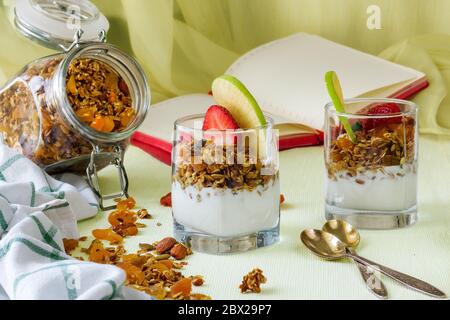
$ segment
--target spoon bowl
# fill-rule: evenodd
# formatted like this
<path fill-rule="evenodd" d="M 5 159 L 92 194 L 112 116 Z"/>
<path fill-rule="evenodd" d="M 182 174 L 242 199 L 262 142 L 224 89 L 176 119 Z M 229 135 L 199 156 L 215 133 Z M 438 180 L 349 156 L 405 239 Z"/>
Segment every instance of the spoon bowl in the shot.
<path fill-rule="evenodd" d="M 348 247 L 355 248 L 359 245 L 360 241 L 360 235 L 356 228 L 349 223 L 343 220 L 330 220 L 325 223 L 322 230 L 331 234 L 335 236 L 340 240 Z"/>
<path fill-rule="evenodd" d="M 315 254 L 320 257 L 331 260 L 336 260 L 342 258 L 346 255 L 346 245 L 335 236 L 327 232 L 321 230 L 313 229 L 307 229 L 301 232 L 300 238 L 303 244 L 308 248 Z"/>

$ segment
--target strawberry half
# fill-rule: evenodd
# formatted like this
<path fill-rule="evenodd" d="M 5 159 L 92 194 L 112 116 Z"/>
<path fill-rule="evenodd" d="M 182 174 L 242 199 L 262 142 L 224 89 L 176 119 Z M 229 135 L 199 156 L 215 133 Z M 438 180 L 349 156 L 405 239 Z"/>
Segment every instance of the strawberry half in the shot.
<path fill-rule="evenodd" d="M 229 111 L 225 108 L 221 106 L 217 105 L 211 105 L 208 109 L 205 115 L 202 129 L 205 131 L 208 130 L 234 130 L 239 128 L 237 123 Z"/>
<path fill-rule="evenodd" d="M 400 107 L 395 103 L 386 103 L 384 104 L 380 104 L 373 106 L 368 110 L 367 115 L 387 115 L 391 114 L 400 113 L 401 111 Z M 362 121 L 362 125 L 364 130 L 368 130 L 384 125 L 395 123 L 402 123 L 402 118 L 400 115 L 399 117 L 383 118 L 373 118 Z"/>

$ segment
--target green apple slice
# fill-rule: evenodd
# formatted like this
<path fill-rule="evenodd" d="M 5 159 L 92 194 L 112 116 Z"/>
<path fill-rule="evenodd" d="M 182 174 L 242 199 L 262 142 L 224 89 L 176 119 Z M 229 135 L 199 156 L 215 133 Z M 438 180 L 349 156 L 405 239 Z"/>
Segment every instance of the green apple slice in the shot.
<path fill-rule="evenodd" d="M 326 85 L 330 98 L 331 98 L 337 112 L 341 113 L 345 113 L 345 106 L 342 89 L 337 74 L 333 71 L 328 71 L 325 75 L 325 81 Z M 354 144 L 356 141 L 356 137 L 350 124 L 346 117 L 340 116 L 339 119 L 346 131 L 349 137 Z"/>
<path fill-rule="evenodd" d="M 236 78 L 230 75 L 222 75 L 214 80 L 212 84 L 212 92 L 214 98 L 218 104 L 228 109 L 240 127 L 246 129 L 258 127 L 267 124 L 266 120 L 262 111 L 255 99 L 246 87 Z"/>

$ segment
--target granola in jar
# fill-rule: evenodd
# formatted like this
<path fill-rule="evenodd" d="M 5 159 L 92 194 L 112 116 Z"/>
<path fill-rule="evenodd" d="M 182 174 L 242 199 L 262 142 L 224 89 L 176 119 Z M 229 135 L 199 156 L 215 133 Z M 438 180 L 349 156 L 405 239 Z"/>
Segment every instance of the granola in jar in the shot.
<path fill-rule="evenodd" d="M 97 171 L 108 165 L 115 159 L 124 155 L 116 155 L 118 150 L 124 151 L 128 145 L 130 135 L 144 119 L 149 103 L 149 93 L 145 78 L 139 66 L 126 54 L 108 44 L 100 43 L 91 43 L 77 46 L 71 51 L 42 58 L 30 63 L 0 90 L 0 115 L 1 119 L 0 130 L 6 144 L 20 152 L 51 173 L 70 171 L 85 174 L 94 148 L 96 153 L 94 159 Z M 104 47 L 114 52 L 115 56 L 106 52 L 103 56 L 97 52 Z"/>

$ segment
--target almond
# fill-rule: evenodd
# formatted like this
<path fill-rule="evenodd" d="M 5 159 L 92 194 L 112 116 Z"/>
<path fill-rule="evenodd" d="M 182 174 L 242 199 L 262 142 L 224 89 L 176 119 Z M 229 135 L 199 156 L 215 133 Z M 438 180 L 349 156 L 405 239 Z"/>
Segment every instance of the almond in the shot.
<path fill-rule="evenodd" d="M 174 258 L 178 260 L 184 259 L 186 256 L 188 252 L 187 248 L 183 245 L 179 243 L 175 245 L 174 245 L 172 249 L 170 251 L 170 255 Z"/>
<path fill-rule="evenodd" d="M 175 239 L 171 237 L 167 237 L 163 239 L 156 245 L 156 251 L 161 254 L 166 252 L 172 249 L 177 243 L 176 239 Z"/>
<path fill-rule="evenodd" d="M 203 278 L 200 276 L 194 276 L 192 280 L 192 284 L 195 286 L 202 286 L 204 282 Z"/>

